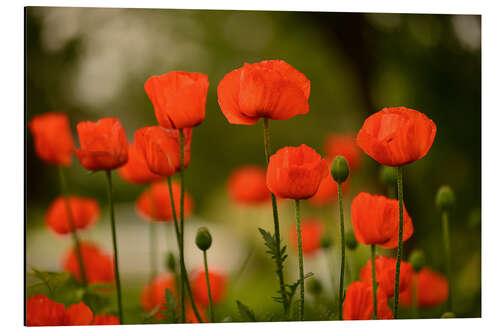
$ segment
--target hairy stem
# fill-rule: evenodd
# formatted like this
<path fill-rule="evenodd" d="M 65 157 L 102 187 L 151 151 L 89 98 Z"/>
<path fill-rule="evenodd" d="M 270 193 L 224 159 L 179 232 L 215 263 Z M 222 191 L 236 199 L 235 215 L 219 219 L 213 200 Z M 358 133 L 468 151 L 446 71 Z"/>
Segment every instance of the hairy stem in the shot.
<path fill-rule="evenodd" d="M 210 285 L 208 268 L 207 259 L 207 255 L 206 251 L 207 250 L 203 251 L 204 260 L 204 264 L 205 274 L 208 292 L 209 300 L 209 305 L 210 319 L 212 323 L 215 322 L 214 316 L 213 305 L 212 297 L 211 293 L 211 289 Z"/>
<path fill-rule="evenodd" d="M 394 319 L 398 318 L 399 292 L 400 268 L 401 260 L 403 253 L 403 199 L 403 185 L 402 166 L 398 166 L 397 171 L 397 183 L 399 206 L 399 227 L 398 242 L 397 257 L 395 278 L 394 305 L 393 314 L 394 312 Z"/>
<path fill-rule="evenodd" d="M 296 206 L 296 220 L 297 238 L 297 242 L 299 262 L 299 268 L 300 290 L 300 321 L 304 321 L 304 277 L 303 258 L 301 229 L 300 214 L 300 200 L 295 200 Z"/>
<path fill-rule="evenodd" d="M 341 183 L 338 183 L 338 199 L 339 205 L 340 223 L 341 245 L 341 268 L 340 272 L 339 291 L 339 320 L 343 320 L 342 312 L 344 296 L 344 280 L 345 258 L 345 245 L 344 224 L 343 203 L 342 198 L 343 200 L 342 188 Z"/>
<path fill-rule="evenodd" d="M 443 241 L 445 255 L 446 265 L 447 274 L 449 283 L 449 294 L 446 305 L 447 312 L 452 312 L 452 283 L 451 260 L 451 252 L 449 222 L 449 217 L 447 211 L 443 211 L 442 216 Z"/>
<path fill-rule="evenodd" d="M 371 255 L 372 275 L 372 282 L 373 298 L 373 302 L 374 316 L 377 320 L 378 319 L 377 310 L 377 286 L 376 277 L 375 256 L 375 244 L 371 244 Z"/>

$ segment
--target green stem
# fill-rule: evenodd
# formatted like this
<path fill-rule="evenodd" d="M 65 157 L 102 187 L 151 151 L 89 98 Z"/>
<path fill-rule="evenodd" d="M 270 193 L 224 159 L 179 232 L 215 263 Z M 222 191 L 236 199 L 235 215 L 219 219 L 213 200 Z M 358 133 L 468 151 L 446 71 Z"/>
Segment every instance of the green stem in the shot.
<path fill-rule="evenodd" d="M 373 303 L 374 315 L 375 319 L 378 319 L 377 310 L 377 286 L 376 277 L 375 256 L 375 244 L 371 244 L 371 256 L 372 276 L 372 281 L 373 299 Z"/>
<path fill-rule="evenodd" d="M 301 231 L 300 214 L 300 200 L 295 200 L 296 206 L 296 218 L 297 238 L 297 242 L 299 262 L 299 268 L 300 290 L 300 321 L 304 321 L 304 271 L 303 264 L 302 241 Z"/>
<path fill-rule="evenodd" d="M 114 210 L 114 203 L 112 187 L 112 179 L 111 170 L 106 170 L 106 176 L 108 188 L 109 207 L 110 211 L 110 217 L 112 236 L 113 247 L 114 257 L 114 263 L 115 277 L 117 289 L 117 299 L 120 325 L 123 324 L 123 313 L 122 304 L 121 285 L 119 271 L 118 257 L 118 253 L 116 235 L 116 230 Z"/>
<path fill-rule="evenodd" d="M 81 252 L 80 243 L 76 228 L 75 228 L 73 216 L 71 209 L 70 201 L 69 196 L 67 190 L 67 185 L 65 176 L 63 168 L 59 166 L 59 173 L 61 192 L 64 197 L 65 208 L 67 213 L 73 240 L 79 266 L 80 270 L 80 275 L 82 279 L 82 282 L 85 287 L 87 286 L 87 279 L 83 259 Z"/>
<path fill-rule="evenodd" d="M 449 284 L 449 294 L 446 305 L 448 313 L 452 311 L 452 283 L 451 260 L 451 249 L 450 240 L 449 219 L 448 212 L 443 210 L 442 217 L 443 241 L 445 254 L 446 266 Z"/>
<path fill-rule="evenodd" d="M 283 304 L 285 314 L 287 314 L 289 310 L 289 304 L 286 291 L 285 290 L 285 285 L 283 273 L 283 266 L 282 257 L 281 255 L 275 258 L 276 264 L 276 270 L 279 280 L 280 288 L 280 292 L 284 301 Z M 274 234 L 276 243 L 281 251 L 281 243 L 278 212 L 275 194 L 271 193 L 274 227 Z M 269 162 L 271 151 L 271 146 L 269 124 L 269 118 L 263 118 L 264 132 L 264 144 L 266 161 L 267 165 Z"/>
<path fill-rule="evenodd" d="M 184 140 L 183 129 L 178 130 L 179 135 L 180 155 L 180 184 L 181 188 L 180 207 L 180 239 L 181 243 L 180 248 L 180 253 L 181 261 L 184 262 Z M 181 303 L 183 323 L 185 320 L 185 297 L 184 290 L 185 288 L 184 283 L 190 283 L 186 280 L 181 279 Z"/>
<path fill-rule="evenodd" d="M 342 312 L 344 296 L 344 280 L 345 258 L 345 244 L 344 225 L 343 202 L 342 186 L 341 183 L 338 183 L 338 198 L 339 206 L 340 222 L 341 244 L 341 268 L 340 272 L 339 293 L 339 320 L 343 320 Z"/>
<path fill-rule="evenodd" d="M 398 190 L 399 210 L 399 231 L 398 240 L 397 257 L 395 279 L 394 304 L 394 319 L 398 319 L 399 292 L 400 268 L 401 260 L 403 253 L 403 199 L 403 185 L 402 166 L 397 166 L 397 186 Z"/>
<path fill-rule="evenodd" d="M 207 255 L 206 251 L 203 251 L 204 261 L 205 274 L 208 292 L 209 300 L 209 304 L 210 318 L 212 323 L 215 322 L 213 308 L 213 304 L 212 300 L 211 289 L 210 285 L 208 268 L 207 259 Z"/>
<path fill-rule="evenodd" d="M 188 279 L 187 273 L 183 256 L 180 256 L 181 283 L 182 295 L 184 292 L 184 286 L 187 291 L 189 296 L 194 313 L 200 323 L 204 322 L 203 321 L 199 313 L 193 298 L 192 293 Z M 176 236 L 179 249 L 179 253 L 182 247 L 180 230 L 179 229 L 177 217 L 175 208 L 175 204 L 173 194 L 171 180 L 168 176 L 167 179 L 169 190 L 170 200 L 172 209 L 172 213 L 173 217 Z M 185 309 L 182 313 L 183 317 L 183 322 L 185 322 Z"/>
<path fill-rule="evenodd" d="M 153 219 L 150 223 L 150 256 L 150 280 L 152 281 L 155 277 L 157 274 L 157 238 L 156 223 Z"/>

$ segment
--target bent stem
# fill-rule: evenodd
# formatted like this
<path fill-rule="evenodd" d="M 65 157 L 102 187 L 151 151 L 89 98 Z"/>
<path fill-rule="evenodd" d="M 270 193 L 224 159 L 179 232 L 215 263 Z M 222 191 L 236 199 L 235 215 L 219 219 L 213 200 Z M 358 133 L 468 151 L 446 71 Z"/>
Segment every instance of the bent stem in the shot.
<path fill-rule="evenodd" d="M 341 269 L 340 273 L 339 292 L 339 320 L 343 320 L 342 311 L 344 296 L 343 287 L 344 289 L 344 280 L 345 258 L 345 246 L 344 227 L 344 223 L 343 204 L 342 200 L 343 196 L 342 193 L 342 188 L 341 183 L 338 183 L 338 198 L 339 206 L 340 222 L 341 244 Z"/>
<path fill-rule="evenodd" d="M 209 300 L 209 305 L 210 319 L 212 323 L 215 322 L 213 309 L 213 305 L 209 277 L 208 271 L 207 256 L 206 250 L 204 251 L 203 252 L 204 260 L 204 264 L 205 274 L 208 292 Z"/>
<path fill-rule="evenodd" d="M 445 254 L 446 268 L 448 277 L 449 285 L 449 295 L 447 300 L 446 307 L 448 312 L 452 312 L 452 284 L 451 261 L 451 251 L 450 238 L 449 221 L 448 212 L 443 210 L 442 217 L 443 241 L 444 248 Z"/>
<path fill-rule="evenodd" d="M 82 282 L 85 287 L 87 287 L 87 279 L 83 259 L 81 252 L 80 243 L 76 228 L 74 223 L 73 216 L 71 209 L 69 196 L 67 192 L 67 185 L 65 176 L 63 168 L 59 166 L 59 173 L 61 192 L 64 197 L 65 207 L 67 213 L 73 240 L 76 251 L 78 261 L 80 270 L 80 275 L 82 278 Z"/>
<path fill-rule="evenodd" d="M 278 276 L 280 287 L 280 292 L 284 301 L 283 304 L 285 314 L 287 314 L 289 309 L 289 304 L 287 300 L 287 295 L 285 290 L 285 286 L 283 274 L 283 268 L 282 255 L 275 257 L 276 265 L 276 271 Z M 274 227 L 274 234 L 276 243 L 281 252 L 281 243 L 278 212 L 275 194 L 271 193 Z M 266 161 L 267 165 L 269 163 L 271 148 L 269 122 L 269 118 L 263 118 L 264 132 L 264 144 Z"/>
<path fill-rule="evenodd" d="M 123 324 L 123 313 L 122 304 L 121 285 L 119 272 L 117 243 L 116 234 L 115 218 L 114 211 L 114 202 L 112 188 L 112 181 L 111 170 L 106 170 L 106 176 L 108 188 L 108 197 L 109 201 L 110 217 L 112 236 L 113 247 L 114 257 L 114 263 L 115 277 L 117 289 L 117 298 L 119 318 L 120 325 Z"/>
<path fill-rule="evenodd" d="M 374 315 L 375 319 L 378 319 L 377 310 L 377 284 L 376 279 L 375 258 L 375 244 L 371 244 L 371 256 L 372 276 L 372 281 L 373 299 L 373 303 Z"/>
<path fill-rule="evenodd" d="M 178 130 L 179 135 L 180 155 L 180 184 L 181 188 L 180 207 L 180 253 L 181 261 L 184 262 L 184 142 L 183 129 Z M 181 304 L 183 316 L 183 322 L 185 318 L 185 299 L 184 290 L 185 288 L 184 283 L 189 284 L 189 281 L 181 279 L 181 287 L 180 285 L 181 293 Z"/>
<path fill-rule="evenodd" d="M 394 309 L 394 319 L 398 318 L 399 289 L 400 271 L 400 267 L 403 250 L 403 187 L 402 170 L 402 166 L 398 166 L 397 171 L 397 186 L 398 190 L 399 212 L 399 229 L 398 242 L 397 257 L 395 279 Z"/>
<path fill-rule="evenodd" d="M 299 269 L 300 291 L 300 321 L 304 321 L 304 271 L 303 264 L 302 241 L 301 233 L 300 214 L 300 200 L 295 200 L 296 206 L 296 221 L 297 235 L 297 239 L 299 262 Z"/>
<path fill-rule="evenodd" d="M 194 313 L 200 323 L 204 322 L 203 321 L 199 313 L 193 297 L 187 275 L 187 272 L 185 267 L 184 256 L 180 254 L 181 286 L 180 290 L 182 295 L 184 292 L 184 286 L 187 291 Z M 179 251 L 180 253 L 182 247 L 180 230 L 179 229 L 174 199 L 173 194 L 171 181 L 170 177 L 167 177 L 170 199 L 175 230 Z M 182 321 L 185 322 L 185 309 L 186 308 L 182 307 Z"/>

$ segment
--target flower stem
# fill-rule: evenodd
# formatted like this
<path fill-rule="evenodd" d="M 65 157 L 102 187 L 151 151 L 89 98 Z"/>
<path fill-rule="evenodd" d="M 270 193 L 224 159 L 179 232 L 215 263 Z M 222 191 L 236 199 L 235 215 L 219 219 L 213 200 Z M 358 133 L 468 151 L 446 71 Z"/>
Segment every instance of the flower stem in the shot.
<path fill-rule="evenodd" d="M 376 278 L 375 257 L 375 244 L 371 244 L 371 256 L 372 276 L 372 282 L 373 298 L 373 302 L 374 316 L 377 320 L 378 319 L 377 310 L 377 285 Z"/>
<path fill-rule="evenodd" d="M 82 279 L 82 282 L 85 287 L 87 286 L 87 279 L 83 259 L 81 252 L 80 243 L 78 235 L 74 223 L 73 215 L 71 210 L 70 201 L 67 191 L 67 185 L 65 176 L 63 168 L 59 166 L 59 173 L 61 192 L 64 197 L 65 208 L 67 213 L 73 240 L 76 254 L 77 254 L 77 258 L 79 265 L 80 271 L 80 275 Z"/>
<path fill-rule="evenodd" d="M 205 274 L 208 292 L 209 300 L 209 304 L 210 318 L 212 323 L 215 322 L 213 309 L 213 305 L 209 277 L 208 271 L 207 256 L 206 249 L 204 252 L 203 250 L 204 262 Z"/>
<path fill-rule="evenodd" d="M 186 289 L 190 298 L 191 304 L 196 317 L 201 324 L 203 321 L 199 313 L 193 298 L 192 293 L 188 279 L 183 255 L 180 255 L 180 260 L 181 282 L 181 294 L 183 294 L 185 289 Z M 178 246 L 180 251 L 182 247 L 180 230 L 179 229 L 178 223 L 175 206 L 175 203 L 172 190 L 172 186 L 170 177 L 167 177 L 168 184 L 173 217 L 175 230 Z M 182 321 L 185 322 L 185 309 L 183 306 L 182 311 Z"/>
<path fill-rule="evenodd" d="M 296 206 L 296 221 L 297 235 L 297 239 L 299 262 L 299 268 L 300 290 L 300 321 L 304 321 L 304 271 L 303 264 L 302 241 L 301 231 L 300 214 L 300 200 L 295 200 Z"/>
<path fill-rule="evenodd" d="M 123 324 L 123 315 L 122 302 L 121 287 L 119 271 L 118 258 L 118 253 L 116 235 L 116 231 L 114 209 L 114 203 L 112 187 L 112 181 L 111 170 L 106 170 L 106 176 L 108 188 L 108 197 L 109 201 L 110 217 L 112 236 L 114 257 L 114 263 L 115 277 L 117 289 L 117 298 L 119 318 L 120 325 Z"/>
<path fill-rule="evenodd" d="M 400 268 L 401 260 L 403 253 L 403 199 L 403 185 L 402 166 L 397 166 L 397 186 L 398 190 L 399 210 L 399 229 L 398 242 L 397 257 L 395 279 L 394 302 L 394 309 L 393 311 L 394 315 L 394 319 L 398 318 L 399 289 L 400 272 Z"/>
<path fill-rule="evenodd" d="M 447 211 L 443 211 L 442 216 L 443 241 L 445 254 L 446 266 L 449 284 L 449 294 L 446 305 L 447 311 L 450 312 L 452 311 L 452 283 L 451 260 L 451 252 L 449 224 L 449 217 Z"/>
<path fill-rule="evenodd" d="M 341 244 L 341 268 L 340 272 L 339 293 L 339 320 L 343 320 L 342 311 L 344 295 L 344 280 L 345 258 L 345 246 L 344 225 L 343 202 L 342 186 L 341 183 L 338 183 L 338 198 L 339 206 L 340 222 Z"/>
<path fill-rule="evenodd" d="M 179 129 L 180 160 L 180 184 L 181 188 L 180 207 L 180 252 L 181 261 L 184 262 L 184 141 L 183 130 Z M 185 319 L 185 304 L 184 283 L 189 283 L 187 280 L 181 279 L 181 304 L 183 316 L 183 319 Z"/>
<path fill-rule="evenodd" d="M 275 257 L 276 265 L 276 270 L 279 280 L 280 288 L 280 292 L 284 301 L 283 304 L 285 314 L 289 312 L 289 304 L 287 298 L 287 294 L 285 290 L 285 285 L 283 273 L 283 268 L 282 255 Z M 280 249 L 281 253 L 281 243 L 278 212 L 275 194 L 271 193 L 271 197 L 273 213 L 274 229 L 274 234 L 276 243 Z M 270 134 L 269 125 L 269 118 L 263 118 L 264 130 L 264 144 L 266 161 L 267 165 L 269 162 L 271 150 Z"/>

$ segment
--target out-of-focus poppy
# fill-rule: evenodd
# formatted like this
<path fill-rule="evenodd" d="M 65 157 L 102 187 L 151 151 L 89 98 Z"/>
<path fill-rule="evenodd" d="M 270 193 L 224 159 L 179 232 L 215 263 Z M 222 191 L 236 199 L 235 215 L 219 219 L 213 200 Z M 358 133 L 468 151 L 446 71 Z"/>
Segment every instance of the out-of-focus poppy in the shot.
<path fill-rule="evenodd" d="M 228 182 L 228 188 L 230 196 L 233 202 L 244 205 L 253 205 L 268 202 L 271 198 L 271 194 L 266 185 L 266 172 L 264 168 L 252 165 L 248 165 L 236 169 L 231 175 Z"/>
<path fill-rule="evenodd" d="M 35 116 L 28 124 L 34 139 L 35 151 L 39 158 L 47 163 L 62 166 L 69 166 L 71 163 L 71 159 L 74 148 L 74 144 L 67 115 L 63 113 L 55 112 L 49 112 L 44 114 Z"/>
<path fill-rule="evenodd" d="M 360 192 L 353 200 L 351 206 L 351 216 L 355 235 L 358 242 L 371 245 L 376 244 L 386 248 L 395 248 L 398 243 L 399 219 L 399 204 L 397 200 L 391 199 L 381 195 L 372 195 L 366 192 Z M 413 226 L 412 221 L 403 205 L 403 241 L 406 241 L 413 233 Z"/>
<path fill-rule="evenodd" d="M 50 299 L 44 295 L 39 294 L 31 297 L 27 300 L 26 309 L 26 318 L 27 326 L 58 326 L 65 325 L 66 321 L 66 313 L 65 306 Z"/>
<path fill-rule="evenodd" d="M 186 305 L 186 323 L 199 323 L 199 321 L 190 303 Z M 207 322 L 207 318 L 204 312 L 204 309 L 198 304 L 196 304 L 197 309 L 200 316 L 203 322 Z"/>
<path fill-rule="evenodd" d="M 324 228 L 322 223 L 316 219 L 312 218 L 310 219 L 304 219 L 301 223 L 302 246 L 304 255 L 312 255 L 316 253 L 316 251 L 320 249 L 321 245 L 321 238 L 323 234 Z M 289 234 L 290 238 L 296 249 L 297 249 L 297 231 L 295 225 L 290 228 Z"/>
<path fill-rule="evenodd" d="M 129 144 L 128 156 L 128 160 L 125 165 L 118 169 L 120 176 L 126 181 L 138 185 L 145 184 L 162 179 L 162 176 L 156 174 L 150 171 L 143 154 L 138 149 L 135 143 Z"/>
<path fill-rule="evenodd" d="M 100 315 L 95 315 L 94 318 L 93 325 L 120 325 L 118 316 L 106 314 L 102 314 Z"/>
<path fill-rule="evenodd" d="M 425 156 L 432 145 L 436 134 L 436 126 L 433 121 L 423 114 L 418 111 L 402 107 L 392 107 L 390 108 L 385 108 L 367 118 L 364 123 L 357 136 L 357 144 L 365 153 L 383 165 L 392 166 L 401 166 L 415 161 Z"/>
<path fill-rule="evenodd" d="M 395 286 L 396 258 L 391 258 L 383 256 L 375 258 L 375 265 L 376 281 L 387 296 L 388 298 L 394 296 Z M 414 272 L 411 264 L 405 261 L 401 261 L 400 270 L 400 276 L 399 289 L 400 293 L 409 288 Z M 361 280 L 368 283 L 372 283 L 372 269 L 371 260 L 369 260 L 365 266 L 361 269 L 360 274 Z"/>
<path fill-rule="evenodd" d="M 143 218 L 156 221 L 171 222 L 173 219 L 169 188 L 167 182 L 155 182 L 139 196 L 136 202 L 136 209 Z M 172 183 L 172 192 L 174 199 L 175 209 L 178 219 L 180 212 L 180 205 L 181 191 L 180 184 L 174 181 Z M 185 217 L 188 217 L 192 212 L 194 208 L 194 204 L 192 199 L 188 192 L 184 190 L 184 211 Z"/>
<path fill-rule="evenodd" d="M 89 284 L 100 283 L 108 283 L 114 281 L 114 274 L 113 261 L 109 255 L 105 253 L 95 244 L 88 242 L 80 242 L 80 250 L 85 270 L 87 281 Z M 62 264 L 65 271 L 70 273 L 76 280 L 81 281 L 81 273 L 77 254 L 74 247 L 73 247 L 64 255 Z"/>
<path fill-rule="evenodd" d="M 128 146 L 125 131 L 117 118 L 103 118 L 96 122 L 86 121 L 78 123 L 77 130 L 81 148 L 75 151 L 80 162 L 86 169 L 94 171 L 115 169 L 120 167 L 126 163 L 128 158 Z"/>
<path fill-rule="evenodd" d="M 91 325 L 93 321 L 93 314 L 90 308 L 82 302 L 78 302 L 80 303 L 70 305 L 66 311 L 66 324 L 69 325 L 81 326 L 82 325 Z"/>
<path fill-rule="evenodd" d="M 150 126 L 139 129 L 135 133 L 135 141 L 138 150 L 143 156 L 150 171 L 158 175 L 165 176 L 172 176 L 175 172 L 180 170 L 181 163 L 180 161 L 179 132 L 176 130 L 169 129 L 158 126 Z M 192 133 L 192 129 L 188 128 L 183 130 L 184 142 L 184 168 L 188 167 L 190 160 L 190 150 Z"/>
<path fill-rule="evenodd" d="M 325 148 L 326 156 L 332 159 L 339 155 L 344 157 L 348 163 L 350 172 L 356 171 L 359 167 L 361 163 L 361 152 L 359 148 L 356 143 L 355 135 L 343 134 L 330 134 L 325 141 Z"/>
<path fill-rule="evenodd" d="M 284 147 L 271 156 L 267 170 L 266 181 L 268 189 L 275 194 L 283 198 L 296 199 L 296 200 L 311 198 L 317 191 L 321 182 L 328 175 L 328 166 L 326 160 L 322 158 L 315 150 L 303 144 L 298 147 Z"/>
<path fill-rule="evenodd" d="M 93 224 L 98 219 L 100 212 L 99 205 L 95 199 L 75 196 L 70 196 L 67 198 L 60 196 L 53 201 L 49 207 L 45 216 L 45 222 L 47 227 L 58 234 L 66 234 L 72 232 L 70 225 L 71 225 L 68 212 L 66 200 L 69 200 L 69 206 L 70 208 L 72 221 L 75 229 L 84 229 Z"/>
<path fill-rule="evenodd" d="M 209 84 L 207 75 L 199 73 L 192 73 L 180 71 L 174 71 L 158 76 L 153 76 L 148 79 L 144 85 L 145 90 L 153 105 L 158 122 L 162 127 L 175 129 L 186 128 L 191 128 L 200 124 L 205 119 L 205 109 L 207 92 Z"/>
<path fill-rule="evenodd" d="M 317 191 L 315 195 L 311 197 L 308 201 L 314 206 L 319 207 L 330 203 L 338 198 L 338 184 L 334 180 L 330 172 L 321 182 Z M 348 189 L 348 184 L 349 180 L 342 183 L 342 192 L 345 194 Z"/>
<path fill-rule="evenodd" d="M 374 314 L 373 299 L 373 290 L 371 284 L 360 281 L 352 282 L 347 289 L 343 306 L 343 320 L 371 320 Z M 377 291 L 377 319 L 393 319 L 393 314 L 389 306 L 388 307 L 387 297 L 384 293 L 380 287 Z"/>
<path fill-rule="evenodd" d="M 229 72 L 220 82 L 217 89 L 219 106 L 229 122 L 233 124 L 251 125 L 256 123 L 261 118 L 267 118 L 277 120 L 285 120 L 299 114 L 306 114 L 309 110 L 308 100 L 310 92 L 310 82 L 306 76 L 282 60 L 269 60 L 251 64 L 245 63 L 243 67 Z"/>
<path fill-rule="evenodd" d="M 204 270 L 201 269 L 194 272 L 191 279 L 191 286 L 194 299 L 196 304 L 199 304 L 204 307 L 209 305 L 209 300 L 207 284 L 206 278 Z M 221 272 L 209 269 L 208 273 L 211 291 L 212 300 L 213 304 L 217 304 L 224 298 L 227 286 L 227 279 L 226 275 Z"/>
<path fill-rule="evenodd" d="M 424 308 L 433 307 L 442 304 L 447 300 L 449 293 L 449 283 L 445 276 L 436 271 L 432 270 L 427 267 L 423 267 L 418 273 L 414 274 L 413 284 L 416 284 L 418 306 Z M 404 292 L 400 294 L 400 302 L 407 307 L 410 307 L 412 303 L 412 298 L 413 288 L 407 288 Z"/>
<path fill-rule="evenodd" d="M 142 290 L 140 298 L 141 305 L 145 311 L 150 312 L 157 308 L 163 310 L 167 310 L 163 304 L 165 303 L 165 295 L 166 289 L 169 289 L 173 295 L 176 295 L 175 284 L 175 280 L 174 276 L 168 273 L 164 273 L 157 276 L 150 282 L 145 285 Z M 156 316 L 157 320 L 163 318 L 163 314 L 159 311 L 158 311 Z"/>

